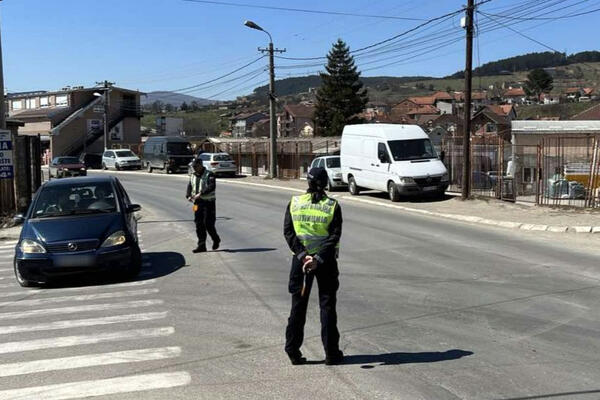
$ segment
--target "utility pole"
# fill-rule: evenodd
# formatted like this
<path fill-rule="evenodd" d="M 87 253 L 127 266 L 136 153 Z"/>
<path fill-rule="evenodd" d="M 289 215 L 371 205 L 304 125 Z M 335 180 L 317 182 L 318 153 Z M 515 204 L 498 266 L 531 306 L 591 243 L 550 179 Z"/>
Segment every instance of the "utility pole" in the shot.
<path fill-rule="evenodd" d="M 104 100 L 103 125 L 104 145 L 104 150 L 108 149 L 108 132 L 109 128 L 108 126 L 109 122 L 108 119 L 110 102 L 109 97 L 110 99 L 110 89 L 114 84 L 114 82 L 110 82 L 106 80 L 103 82 L 96 82 L 97 85 L 103 85 L 103 90 L 102 88 Z"/>
<path fill-rule="evenodd" d="M 259 51 L 269 53 L 269 76 L 270 74 L 269 88 L 270 124 L 270 158 L 269 162 L 270 168 L 269 174 L 271 178 L 276 178 L 278 170 L 277 167 L 277 146 L 276 141 L 277 133 L 276 108 L 275 85 L 274 53 L 284 53 L 286 49 L 274 49 L 272 41 L 270 41 L 268 48 L 259 48 Z"/>
<path fill-rule="evenodd" d="M 470 141 L 471 131 L 471 112 L 472 90 L 472 62 L 473 44 L 474 16 L 474 0 L 468 0 L 466 11 L 465 30 L 466 28 L 466 63 L 465 70 L 464 121 L 463 144 L 463 162 L 462 185 L 462 200 L 468 199 L 471 191 L 471 145 Z"/>
<path fill-rule="evenodd" d="M 4 89 L 3 66 L 2 52 L 1 41 L 1 33 L 0 36 L 0 129 L 6 129 L 6 110 Z"/>

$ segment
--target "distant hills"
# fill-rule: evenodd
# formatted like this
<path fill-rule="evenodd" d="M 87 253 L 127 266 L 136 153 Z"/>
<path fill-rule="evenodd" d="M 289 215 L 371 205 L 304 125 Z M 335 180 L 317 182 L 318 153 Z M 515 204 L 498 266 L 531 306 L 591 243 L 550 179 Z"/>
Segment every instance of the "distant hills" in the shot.
<path fill-rule="evenodd" d="M 200 98 L 193 96 L 166 91 L 155 91 L 149 92 L 146 96 L 142 96 L 141 101 L 141 105 L 153 104 L 156 100 L 166 104 L 171 104 L 174 106 L 178 107 L 184 102 L 188 104 L 188 105 L 195 101 L 200 105 L 206 105 L 213 104 L 215 101 Z"/>

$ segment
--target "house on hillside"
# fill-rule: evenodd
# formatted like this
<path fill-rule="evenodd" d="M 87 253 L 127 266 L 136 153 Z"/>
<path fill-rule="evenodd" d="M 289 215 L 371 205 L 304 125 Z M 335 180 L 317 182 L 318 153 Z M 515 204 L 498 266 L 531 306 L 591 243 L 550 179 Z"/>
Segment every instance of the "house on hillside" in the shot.
<path fill-rule="evenodd" d="M 246 112 L 235 115 L 230 118 L 230 124 L 233 138 L 238 138 L 251 137 L 253 125 L 258 121 L 269 117 L 265 113 L 259 112 Z"/>
<path fill-rule="evenodd" d="M 477 112 L 472 119 L 472 127 L 474 136 L 494 141 L 500 138 L 507 142 L 511 142 L 511 121 L 517 118 L 516 111 L 512 105 L 488 105 Z"/>
<path fill-rule="evenodd" d="M 377 118 L 377 116 L 382 115 L 389 113 L 391 109 L 390 105 L 386 103 L 376 102 L 369 102 L 366 106 L 365 110 L 363 113 L 363 118 L 367 121 L 371 121 Z"/>
<path fill-rule="evenodd" d="M 558 94 L 546 93 L 542 93 L 540 97 L 540 99 L 541 103 L 545 105 L 554 104 L 559 104 L 560 102 L 560 95 Z"/>
<path fill-rule="evenodd" d="M 432 97 L 434 97 L 435 101 L 434 106 L 439 110 L 441 114 L 452 114 L 454 110 L 454 105 L 455 99 L 450 93 L 442 91 L 437 91 L 439 92 L 434 93 Z"/>
<path fill-rule="evenodd" d="M 506 103 L 511 104 L 522 104 L 526 103 L 527 97 L 526 93 L 522 87 L 516 88 L 510 88 L 504 92 L 502 100 Z"/>
<path fill-rule="evenodd" d="M 490 100 L 486 91 L 472 91 L 471 98 L 472 110 L 476 110 L 488 104 L 490 104 Z M 464 110 L 465 96 L 464 92 L 454 92 L 453 94 L 455 105 L 454 112 L 460 113 Z"/>
<path fill-rule="evenodd" d="M 278 127 L 278 137 L 298 137 L 305 133 L 305 129 L 307 124 L 312 127 L 314 133 L 315 124 L 314 121 L 315 106 L 308 104 L 289 104 L 285 105 L 282 113 L 278 117 L 277 125 Z"/>
<path fill-rule="evenodd" d="M 18 130 L 19 135 L 40 135 L 42 142 L 42 150 L 49 150 L 53 156 L 78 156 L 83 152 L 101 154 L 104 150 L 104 98 L 100 87 L 84 88 L 80 87 L 66 87 L 58 91 L 42 91 L 11 93 L 6 95 L 9 116 L 24 123 Z M 108 95 L 108 127 L 107 148 L 131 148 L 137 151 L 141 138 L 141 128 L 140 119 L 142 115 L 140 100 L 141 92 L 112 86 Z"/>

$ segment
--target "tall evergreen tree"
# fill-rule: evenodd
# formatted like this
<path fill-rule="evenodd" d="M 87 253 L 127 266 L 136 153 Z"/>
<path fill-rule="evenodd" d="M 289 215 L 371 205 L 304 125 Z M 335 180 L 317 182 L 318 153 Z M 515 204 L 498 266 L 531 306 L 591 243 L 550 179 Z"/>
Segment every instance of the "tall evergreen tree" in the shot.
<path fill-rule="evenodd" d="M 527 94 L 531 96 L 535 95 L 539 102 L 541 94 L 546 92 L 550 92 L 553 88 L 553 78 L 545 70 L 541 69 L 535 69 L 527 75 L 527 79 L 525 83 L 525 90 Z"/>
<path fill-rule="evenodd" d="M 338 39 L 327 56 L 328 62 L 326 66 L 326 73 L 321 74 L 322 84 L 317 93 L 317 101 L 315 113 L 316 133 L 323 136 L 341 136 L 344 125 L 363 122 L 358 115 L 363 111 L 368 101 L 367 93 L 360 79 L 360 72 L 358 72 L 348 47 L 344 41 Z"/>

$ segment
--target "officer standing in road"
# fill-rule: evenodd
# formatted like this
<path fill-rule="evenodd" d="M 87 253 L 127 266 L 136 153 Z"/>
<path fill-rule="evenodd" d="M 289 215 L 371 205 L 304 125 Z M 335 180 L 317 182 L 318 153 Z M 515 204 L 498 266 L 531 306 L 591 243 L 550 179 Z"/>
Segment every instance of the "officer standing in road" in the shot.
<path fill-rule="evenodd" d="M 195 159 L 192 163 L 193 172 L 190 176 L 190 180 L 188 184 L 186 198 L 194 204 L 194 218 L 198 240 L 198 245 L 192 252 L 197 253 L 206 252 L 206 237 L 208 232 L 213 242 L 212 250 L 218 250 L 220 243 L 220 239 L 215 227 L 216 217 L 216 197 L 215 193 L 216 185 L 216 180 L 214 174 L 206 169 L 201 159 Z"/>
<path fill-rule="evenodd" d="M 285 350 L 293 365 L 305 364 L 306 360 L 300 350 L 304 336 L 304 328 L 309 297 L 314 277 L 318 282 L 322 341 L 326 355 L 326 365 L 340 364 L 344 356 L 339 347 L 340 334 L 337 328 L 336 293 L 339 287 L 337 258 L 342 229 L 342 213 L 337 201 L 328 197 L 325 191 L 328 181 L 327 171 L 322 168 L 312 168 L 308 175 L 308 189 L 306 194 L 293 197 L 286 210 L 284 225 L 284 236 L 294 256 L 292 261 L 289 284 L 289 291 L 292 295 L 292 305 L 286 333 L 286 341 Z"/>

